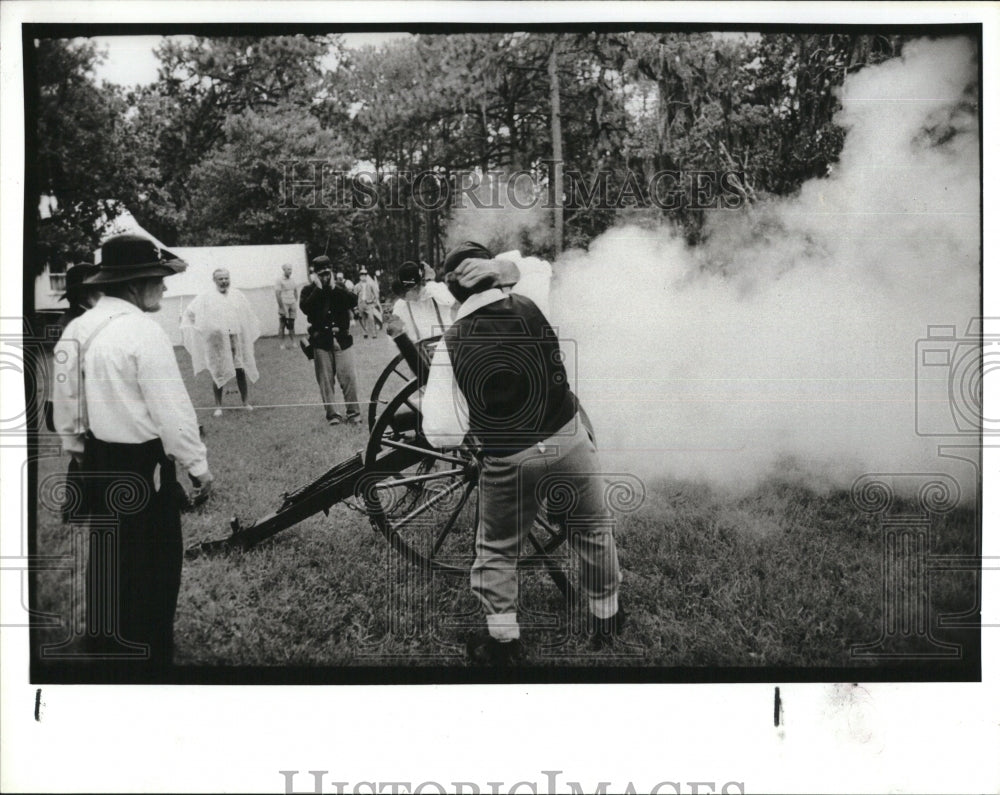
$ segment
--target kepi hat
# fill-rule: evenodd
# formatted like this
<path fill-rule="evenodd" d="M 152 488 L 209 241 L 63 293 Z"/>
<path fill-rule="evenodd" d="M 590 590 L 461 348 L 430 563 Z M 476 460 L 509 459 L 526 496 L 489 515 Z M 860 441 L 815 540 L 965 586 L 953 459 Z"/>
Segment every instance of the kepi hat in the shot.
<path fill-rule="evenodd" d="M 323 271 L 332 271 L 332 264 L 330 258 L 325 255 L 320 255 L 311 260 L 310 264 L 314 272 L 318 274 Z"/>
<path fill-rule="evenodd" d="M 100 250 L 101 262 L 95 274 L 84 279 L 83 284 L 96 285 L 129 281 L 147 278 L 167 276 L 182 272 L 187 268 L 187 263 L 168 251 L 159 249 L 151 239 L 143 236 L 129 233 L 111 237 L 103 243 Z"/>

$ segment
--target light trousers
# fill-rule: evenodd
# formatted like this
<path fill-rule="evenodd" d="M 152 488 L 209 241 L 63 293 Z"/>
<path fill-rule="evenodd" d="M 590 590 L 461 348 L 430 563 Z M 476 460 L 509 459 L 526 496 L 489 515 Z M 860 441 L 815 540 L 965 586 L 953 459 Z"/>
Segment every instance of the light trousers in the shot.
<path fill-rule="evenodd" d="M 333 352 L 318 348 L 314 349 L 314 365 L 316 377 L 327 420 L 341 417 L 336 406 L 335 381 L 339 383 L 343 394 L 347 417 L 351 418 L 360 416 L 357 394 L 357 383 L 353 349 L 353 345 L 350 349 Z"/>
<path fill-rule="evenodd" d="M 578 415 L 570 423 L 543 443 L 510 456 L 484 458 L 480 482 L 480 522 L 477 532 L 476 557 L 471 574 L 471 587 L 484 606 L 491 633 L 498 637 L 518 637 L 516 616 L 518 593 L 517 563 L 525 536 L 540 509 L 544 508 L 552 524 L 566 525 L 570 543 L 580 559 L 580 585 L 596 614 L 616 610 L 620 573 L 612 519 L 605 500 L 605 483 L 596 449 Z M 601 608 L 612 604 L 608 611 Z"/>

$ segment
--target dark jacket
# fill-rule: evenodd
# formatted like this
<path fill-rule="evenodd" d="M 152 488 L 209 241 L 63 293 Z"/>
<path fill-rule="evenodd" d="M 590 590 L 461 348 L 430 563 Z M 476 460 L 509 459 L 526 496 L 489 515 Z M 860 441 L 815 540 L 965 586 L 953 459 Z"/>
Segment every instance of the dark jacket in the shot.
<path fill-rule="evenodd" d="M 336 338 L 341 350 L 348 350 L 354 342 L 350 332 L 351 312 L 357 306 L 358 300 L 356 295 L 342 286 L 332 284 L 328 287 L 319 287 L 311 283 L 303 287 L 300 296 L 300 307 L 306 315 L 309 322 L 309 341 L 314 347 L 324 350 L 333 350 L 334 327 L 336 327 Z"/>
<path fill-rule="evenodd" d="M 549 438 L 574 418 L 577 410 L 576 397 L 570 389 L 557 335 L 536 305 L 524 296 L 511 294 L 458 320 L 444 335 L 456 382 L 468 403 L 470 431 L 491 455 L 509 455 Z"/>

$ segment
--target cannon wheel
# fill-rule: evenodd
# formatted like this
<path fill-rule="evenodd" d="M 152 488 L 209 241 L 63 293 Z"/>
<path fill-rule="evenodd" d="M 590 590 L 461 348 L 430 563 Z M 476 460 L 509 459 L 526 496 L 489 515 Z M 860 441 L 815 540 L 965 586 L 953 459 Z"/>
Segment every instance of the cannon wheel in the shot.
<path fill-rule="evenodd" d="M 369 398 L 367 421 L 368 430 L 371 434 L 378 416 L 387 408 L 390 399 L 383 395 L 393 395 L 410 381 L 413 376 L 405 362 L 402 354 L 397 354 L 384 369 L 376 380 Z M 432 350 L 441 337 L 437 335 L 420 341 L 419 345 Z"/>
<path fill-rule="evenodd" d="M 475 529 L 478 524 L 478 485 L 480 466 L 475 450 L 466 446 L 442 452 L 430 446 L 419 431 L 418 384 L 414 378 L 392 398 L 373 425 L 365 455 L 366 469 L 361 488 L 366 510 L 373 525 L 408 562 L 425 570 L 432 570 L 448 574 L 468 576 L 475 554 Z M 565 529 L 540 518 L 525 536 L 525 548 L 519 561 L 521 567 L 550 568 L 553 562 L 546 558 L 566 540 Z M 377 461 L 389 452 L 399 449 L 421 451 L 413 456 L 414 463 L 400 471 L 381 471 Z"/>

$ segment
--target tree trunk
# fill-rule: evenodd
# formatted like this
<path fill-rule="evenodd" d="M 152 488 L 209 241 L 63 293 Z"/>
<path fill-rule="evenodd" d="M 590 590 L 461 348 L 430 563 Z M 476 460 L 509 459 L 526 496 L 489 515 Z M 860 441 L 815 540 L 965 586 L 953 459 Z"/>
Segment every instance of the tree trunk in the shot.
<path fill-rule="evenodd" d="M 558 75 L 558 36 L 554 36 L 550 53 L 548 67 L 550 87 L 552 154 L 552 186 L 554 245 L 555 257 L 563 251 L 563 227 L 564 221 L 563 198 L 563 157 L 560 94 Z"/>

